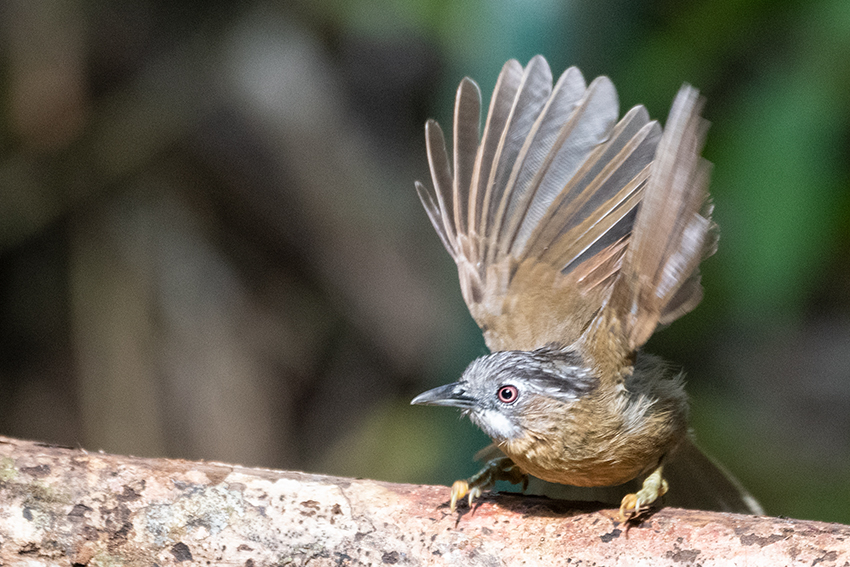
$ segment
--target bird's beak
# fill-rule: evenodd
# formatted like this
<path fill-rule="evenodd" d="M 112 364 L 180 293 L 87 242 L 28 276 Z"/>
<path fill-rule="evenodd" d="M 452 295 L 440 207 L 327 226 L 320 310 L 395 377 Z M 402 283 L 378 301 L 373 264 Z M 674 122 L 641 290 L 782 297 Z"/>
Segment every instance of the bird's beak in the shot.
<path fill-rule="evenodd" d="M 474 406 L 476 399 L 466 394 L 465 384 L 461 382 L 456 382 L 427 391 L 417 396 L 411 401 L 411 405 L 428 405 L 445 406 L 461 408 L 470 408 Z"/>

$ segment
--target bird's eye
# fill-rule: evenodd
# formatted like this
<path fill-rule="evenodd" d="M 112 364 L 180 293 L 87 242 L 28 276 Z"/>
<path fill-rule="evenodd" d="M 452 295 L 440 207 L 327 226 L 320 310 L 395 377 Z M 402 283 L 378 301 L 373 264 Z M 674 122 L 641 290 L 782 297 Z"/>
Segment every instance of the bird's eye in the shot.
<path fill-rule="evenodd" d="M 515 386 L 511 385 L 506 385 L 499 388 L 497 395 L 500 401 L 507 404 L 512 404 L 517 400 L 518 396 L 518 390 Z"/>

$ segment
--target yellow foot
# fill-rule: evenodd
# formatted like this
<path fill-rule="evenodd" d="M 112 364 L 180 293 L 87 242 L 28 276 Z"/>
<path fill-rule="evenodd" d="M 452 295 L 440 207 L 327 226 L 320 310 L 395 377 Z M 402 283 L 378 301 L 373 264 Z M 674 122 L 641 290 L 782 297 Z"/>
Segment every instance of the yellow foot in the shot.
<path fill-rule="evenodd" d="M 458 501 L 468 494 L 468 501 L 470 508 L 474 499 L 480 496 L 483 491 L 492 488 L 498 480 L 508 481 L 514 484 L 523 483 L 523 490 L 527 489 L 528 477 L 507 457 L 500 457 L 491 460 L 477 473 L 467 480 L 458 480 L 453 483 L 451 490 L 450 510 L 454 513 Z"/>
<path fill-rule="evenodd" d="M 659 465 L 644 481 L 641 488 L 637 493 L 626 495 L 622 500 L 620 510 L 619 521 L 624 522 L 637 517 L 648 509 L 650 505 L 667 492 L 668 488 L 668 483 L 662 476 L 663 465 Z"/>

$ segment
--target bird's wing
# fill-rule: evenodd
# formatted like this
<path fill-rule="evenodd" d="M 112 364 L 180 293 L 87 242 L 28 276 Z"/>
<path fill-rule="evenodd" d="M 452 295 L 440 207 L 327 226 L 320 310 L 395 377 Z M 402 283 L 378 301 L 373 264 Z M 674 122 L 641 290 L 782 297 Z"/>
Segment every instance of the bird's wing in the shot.
<path fill-rule="evenodd" d="M 458 88 L 454 116 L 453 171 L 440 127 L 433 120 L 426 123 L 426 139 L 434 191 L 417 182 L 418 193 L 438 234 L 458 266 L 463 295 L 491 350 L 532 350 L 545 345 L 569 345 L 578 339 L 609 297 L 627 250 L 638 206 L 647 185 L 662 130 L 641 105 L 633 108 L 620 121 L 616 88 L 607 77 L 599 77 L 588 86 L 577 68 L 567 69 L 553 87 L 551 71 L 544 57 L 536 56 L 524 70 L 514 59 L 505 64 L 495 86 L 483 132 L 479 133 L 481 94 L 475 82 L 465 78 Z"/>
<path fill-rule="evenodd" d="M 628 356 L 646 342 L 658 326 L 676 319 L 694 308 L 702 297 L 698 268 L 701 260 L 716 251 L 717 229 L 711 218 L 712 209 L 707 190 L 711 163 L 699 157 L 708 123 L 699 115 L 703 103 L 696 89 L 685 84 L 675 99 L 649 172 L 649 177 L 625 253 L 610 296 L 584 336 L 586 349 L 604 365 L 606 357 L 615 366 L 622 365 L 617 356 Z"/>

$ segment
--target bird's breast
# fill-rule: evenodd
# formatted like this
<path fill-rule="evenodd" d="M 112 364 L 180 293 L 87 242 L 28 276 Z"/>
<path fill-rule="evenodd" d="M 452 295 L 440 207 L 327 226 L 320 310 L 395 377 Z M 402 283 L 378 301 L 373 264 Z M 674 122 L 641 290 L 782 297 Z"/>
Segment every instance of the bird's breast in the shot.
<path fill-rule="evenodd" d="M 499 448 L 526 473 L 549 482 L 585 487 L 618 485 L 629 481 L 653 468 L 686 437 L 687 429 L 685 415 L 667 412 L 655 412 L 650 410 L 634 422 L 623 421 L 622 415 L 607 417 L 595 411 L 576 419 L 567 419 L 558 427 L 551 427 L 543 431 L 527 428 L 523 434 L 499 444 Z"/>

